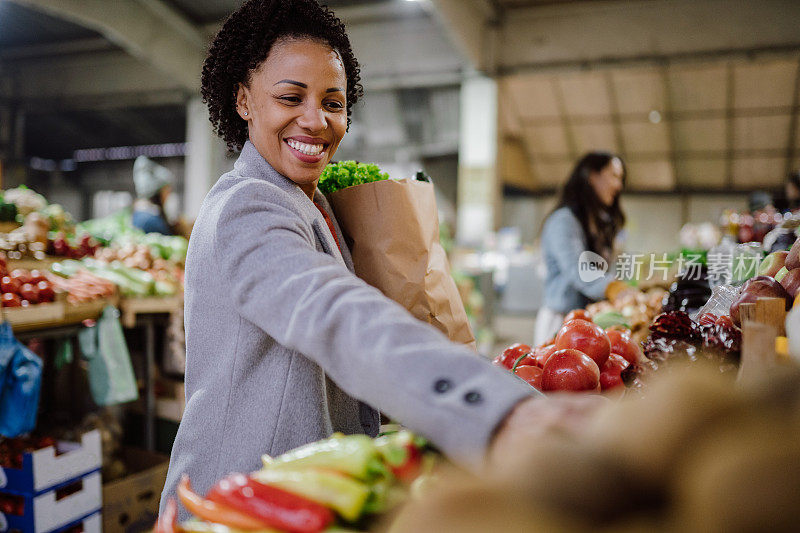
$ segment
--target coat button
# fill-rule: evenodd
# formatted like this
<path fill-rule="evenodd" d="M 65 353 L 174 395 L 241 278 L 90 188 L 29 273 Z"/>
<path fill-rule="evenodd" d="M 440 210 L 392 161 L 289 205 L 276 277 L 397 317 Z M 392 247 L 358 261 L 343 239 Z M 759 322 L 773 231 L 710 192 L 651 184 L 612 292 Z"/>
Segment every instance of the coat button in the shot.
<path fill-rule="evenodd" d="M 440 379 L 435 382 L 434 386 L 434 390 L 438 393 L 444 393 L 451 389 L 452 384 L 449 380 L 445 379 Z"/>
<path fill-rule="evenodd" d="M 483 399 L 480 393 L 476 391 L 471 391 L 465 394 L 464 398 L 467 403 L 474 404 L 480 403 Z"/>

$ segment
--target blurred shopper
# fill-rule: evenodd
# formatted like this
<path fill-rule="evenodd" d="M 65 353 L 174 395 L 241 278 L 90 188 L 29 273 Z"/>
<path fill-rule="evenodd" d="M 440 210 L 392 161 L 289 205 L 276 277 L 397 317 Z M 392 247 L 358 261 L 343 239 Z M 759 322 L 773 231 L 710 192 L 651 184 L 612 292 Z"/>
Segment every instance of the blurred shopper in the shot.
<path fill-rule="evenodd" d="M 785 203 L 784 210 L 792 211 L 796 211 L 800 209 L 800 170 L 799 170 L 792 173 L 788 176 L 784 186 Z"/>
<path fill-rule="evenodd" d="M 546 220 L 542 231 L 541 244 L 547 271 L 545 286 L 544 304 L 537 316 L 533 341 L 537 346 L 550 340 L 558 330 L 566 313 L 571 310 L 584 308 L 588 303 L 613 296 L 625 287 L 624 283 L 616 281 L 614 276 L 615 240 L 624 225 L 625 217 L 620 207 L 619 197 L 624 185 L 626 171 L 623 161 L 618 156 L 603 152 L 590 152 L 579 160 L 562 190 L 558 204 Z M 605 271 L 600 266 L 603 260 L 606 265 Z"/>
<path fill-rule="evenodd" d="M 320 174 L 331 159 L 348 127 L 350 110 L 362 93 L 358 66 L 342 22 L 314 0 L 250 0 L 228 18 L 214 40 L 202 70 L 202 93 L 216 131 L 231 148 L 242 152 L 232 171 L 222 176 L 205 198 L 192 232 L 186 264 L 185 309 L 187 347 L 185 411 L 173 447 L 161 510 L 174 493 L 181 476 L 187 473 L 198 492 L 206 492 L 215 481 L 232 472 L 247 472 L 259 468 L 262 454 L 274 455 L 337 432 L 377 435 L 380 410 L 428 438 L 456 462 L 478 468 L 483 464 L 488 448 L 516 442 L 510 435 L 525 435 L 536 423 L 527 412 L 541 412 L 542 397 L 532 397 L 530 387 L 411 315 L 354 275 L 349 251 L 329 204 L 316 187 Z"/>
<path fill-rule="evenodd" d="M 133 204 L 132 222 L 133 226 L 147 233 L 160 233 L 166 235 L 172 235 L 173 231 L 168 219 L 165 209 L 171 196 L 172 186 L 174 179 L 173 173 L 168 169 L 156 163 L 145 156 L 138 156 L 134 163 L 133 178 L 137 199 Z"/>

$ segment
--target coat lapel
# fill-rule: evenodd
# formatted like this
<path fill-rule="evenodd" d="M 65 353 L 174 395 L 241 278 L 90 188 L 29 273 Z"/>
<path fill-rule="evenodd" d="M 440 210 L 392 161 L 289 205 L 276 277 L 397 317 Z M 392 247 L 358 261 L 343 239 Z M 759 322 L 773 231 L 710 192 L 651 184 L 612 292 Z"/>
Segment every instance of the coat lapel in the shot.
<path fill-rule="evenodd" d="M 317 189 L 315 193 L 315 201 L 325 209 L 331 219 L 342 249 L 338 248 L 328 227 L 322 215 L 314 204 L 296 184 L 273 169 L 257 150 L 253 144 L 248 140 L 245 144 L 235 166 L 241 175 L 264 179 L 285 191 L 294 199 L 297 208 L 304 218 L 312 227 L 315 235 L 322 245 L 325 252 L 341 261 L 350 271 L 354 271 L 352 259 L 335 216 L 325 196 Z"/>

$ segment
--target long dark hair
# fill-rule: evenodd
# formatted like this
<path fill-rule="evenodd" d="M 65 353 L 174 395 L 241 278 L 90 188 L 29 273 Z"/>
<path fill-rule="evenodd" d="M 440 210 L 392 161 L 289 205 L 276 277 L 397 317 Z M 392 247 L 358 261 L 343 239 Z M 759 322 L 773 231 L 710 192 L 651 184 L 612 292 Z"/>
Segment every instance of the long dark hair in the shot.
<path fill-rule="evenodd" d="M 610 260 L 614 245 L 614 239 L 624 225 L 626 217 L 619 206 L 619 194 L 610 207 L 605 206 L 598 197 L 593 188 L 589 179 L 592 172 L 600 172 L 615 158 L 622 162 L 623 174 L 623 185 L 626 177 L 626 167 L 620 157 L 607 152 L 591 152 L 584 155 L 577 163 L 562 190 L 556 208 L 568 207 L 580 222 L 585 236 L 588 248 L 592 251 Z"/>

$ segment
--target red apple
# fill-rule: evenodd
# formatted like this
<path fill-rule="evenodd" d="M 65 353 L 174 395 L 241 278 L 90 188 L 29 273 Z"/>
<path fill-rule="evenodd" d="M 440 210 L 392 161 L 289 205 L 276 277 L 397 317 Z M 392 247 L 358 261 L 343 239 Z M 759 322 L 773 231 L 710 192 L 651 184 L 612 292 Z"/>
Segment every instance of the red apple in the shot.
<path fill-rule="evenodd" d="M 785 299 L 787 312 L 791 308 L 792 302 L 791 296 L 787 292 L 782 285 L 773 278 L 766 276 L 757 276 L 747 281 L 743 286 L 740 294 L 736 301 L 731 305 L 730 312 L 730 316 L 736 326 L 741 325 L 739 313 L 739 305 L 743 303 L 755 303 L 759 297 L 776 297 Z"/>
<path fill-rule="evenodd" d="M 4 293 L 18 293 L 21 286 L 21 283 L 16 279 L 9 276 L 4 276 L 0 281 L 0 289 Z"/>
<path fill-rule="evenodd" d="M 31 283 L 31 279 L 30 272 L 24 269 L 15 269 L 10 272 L 9 276 L 13 279 L 17 279 L 21 285 L 27 283 Z"/>
<path fill-rule="evenodd" d="M 604 366 L 600 375 L 600 381 L 601 389 L 604 391 L 624 385 L 621 376 L 621 372 L 631 364 L 626 358 L 613 352 L 609 357 Z"/>
<path fill-rule="evenodd" d="M 39 291 L 37 286 L 30 283 L 26 283 L 21 286 L 19 293 L 23 300 L 28 300 L 31 304 L 35 304 L 39 302 Z"/>
<path fill-rule="evenodd" d="M 787 256 L 785 260 L 785 267 L 789 270 L 795 269 L 800 267 L 800 237 L 794 243 L 789 251 Z"/>
<path fill-rule="evenodd" d="M 43 281 L 46 281 L 46 277 L 43 273 L 38 270 L 35 269 L 30 271 L 30 275 L 31 279 L 30 283 L 35 285 Z"/>
<path fill-rule="evenodd" d="M 800 287 L 800 269 L 794 269 L 789 271 L 782 279 L 780 283 L 792 299 L 796 296 Z"/>
<path fill-rule="evenodd" d="M 538 390 L 541 390 L 541 381 L 543 370 L 539 367 L 528 365 L 521 365 L 516 368 L 515 374 Z"/>
<path fill-rule="evenodd" d="M 14 293 L 7 292 L 2 294 L 2 307 L 21 307 L 21 300 L 19 296 Z"/>
<path fill-rule="evenodd" d="M 541 376 L 542 391 L 600 391 L 600 371 L 596 363 L 587 355 L 576 349 L 561 349 L 552 354 L 545 365 Z"/>
<path fill-rule="evenodd" d="M 610 350 L 612 354 L 620 355 L 630 363 L 636 363 L 641 362 L 644 358 L 642 351 L 636 342 L 632 341 L 629 332 L 610 328 L 605 332 L 609 339 L 611 348 Z"/>
<path fill-rule="evenodd" d="M 50 282 L 46 280 L 40 281 L 37 285 L 39 292 L 39 298 L 40 302 L 51 302 L 55 300 L 55 293 L 53 288 Z"/>
<path fill-rule="evenodd" d="M 758 274 L 773 277 L 784 267 L 786 259 L 788 255 L 789 251 L 778 251 L 768 254 L 762 261 L 759 267 Z"/>
<path fill-rule="evenodd" d="M 564 324 L 558 333 L 555 342 L 556 349 L 559 350 L 571 348 L 579 350 L 594 360 L 599 369 L 603 366 L 610 353 L 610 341 L 604 330 L 599 326 L 591 322 L 580 319 L 575 319 Z"/>

